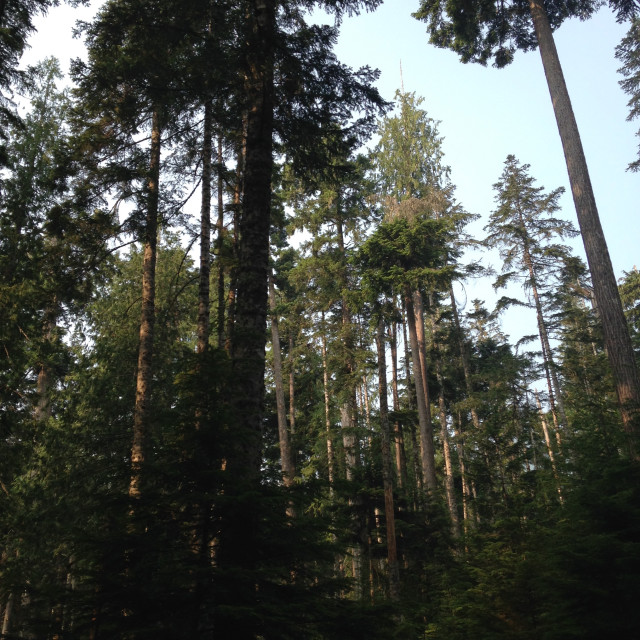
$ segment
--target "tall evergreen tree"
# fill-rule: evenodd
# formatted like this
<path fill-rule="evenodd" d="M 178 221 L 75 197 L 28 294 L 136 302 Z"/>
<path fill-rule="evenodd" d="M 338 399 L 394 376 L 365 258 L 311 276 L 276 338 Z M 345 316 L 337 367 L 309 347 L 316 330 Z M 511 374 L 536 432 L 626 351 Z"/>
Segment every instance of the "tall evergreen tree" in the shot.
<path fill-rule="evenodd" d="M 491 215 L 485 230 L 489 232 L 486 242 L 488 246 L 499 248 L 503 263 L 502 273 L 493 285 L 500 289 L 514 279 L 522 279 L 525 289 L 531 292 L 536 315 L 544 368 L 548 382 L 551 407 L 557 422 L 556 407 L 566 428 L 566 414 L 549 337 L 549 318 L 545 316 L 544 304 L 545 292 L 553 288 L 554 271 L 568 258 L 568 247 L 555 243 L 556 238 L 562 240 L 577 235 L 570 223 L 553 216 L 559 209 L 558 200 L 563 191 L 560 187 L 546 195 L 541 187 L 534 186 L 534 180 L 529 174 L 529 165 L 520 165 L 516 158 L 510 155 L 505 162 L 504 169 L 499 182 L 495 184 L 497 208 Z"/>

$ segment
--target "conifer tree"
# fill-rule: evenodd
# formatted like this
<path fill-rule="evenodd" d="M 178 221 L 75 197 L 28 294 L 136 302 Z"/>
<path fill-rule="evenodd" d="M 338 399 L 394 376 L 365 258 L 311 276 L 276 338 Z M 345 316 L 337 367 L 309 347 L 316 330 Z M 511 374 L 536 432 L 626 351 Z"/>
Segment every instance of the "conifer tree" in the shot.
<path fill-rule="evenodd" d="M 557 238 L 561 240 L 577 235 L 570 223 L 552 215 L 559 209 L 558 200 L 563 191 L 560 187 L 546 195 L 541 187 L 534 186 L 534 180 L 529 174 L 529 165 L 520 165 L 516 158 L 510 155 L 505 162 L 504 169 L 499 182 L 495 184 L 497 209 L 491 214 L 489 223 L 484 229 L 490 231 L 485 243 L 491 247 L 498 247 L 503 261 L 502 273 L 493 286 L 500 289 L 514 279 L 522 279 L 526 291 L 530 289 L 536 314 L 544 368 L 548 382 L 550 402 L 556 421 L 555 410 L 556 404 L 563 424 L 567 426 L 563 399 L 549 338 L 549 321 L 544 312 L 544 293 L 552 288 L 551 279 L 560 262 L 568 258 L 568 248 L 553 241 Z M 509 304 L 508 300 L 501 304 Z"/>
<path fill-rule="evenodd" d="M 628 94 L 629 98 L 628 106 L 629 112 L 627 119 L 630 121 L 636 119 L 640 114 L 640 19 L 637 18 L 632 21 L 628 32 L 621 42 L 616 48 L 616 57 L 623 65 L 618 71 L 624 77 L 619 82 L 624 91 Z M 639 158 L 629 163 L 629 169 L 633 171 L 640 171 L 640 152 Z"/>

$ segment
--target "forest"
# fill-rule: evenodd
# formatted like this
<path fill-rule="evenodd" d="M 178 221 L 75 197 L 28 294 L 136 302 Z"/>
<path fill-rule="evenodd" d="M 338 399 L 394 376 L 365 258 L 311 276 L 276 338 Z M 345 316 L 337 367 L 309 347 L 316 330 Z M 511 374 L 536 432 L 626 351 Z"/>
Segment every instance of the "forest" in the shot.
<path fill-rule="evenodd" d="M 640 3 L 636 0 L 419 0 L 414 14 L 432 45 L 452 50 L 465 62 L 505 67 L 518 51 L 540 50 L 561 138 L 578 225 L 560 212 L 563 188 L 539 184 L 530 165 L 509 154 L 493 184 L 494 209 L 482 213 L 483 237 L 468 232 L 479 217 L 458 200 L 439 129 L 423 97 L 401 87 L 390 102 L 377 91 L 377 70 L 345 66 L 334 51 L 342 19 L 377 9 L 380 0 L 104 0 L 93 19 L 76 25 L 87 51 L 65 78 L 57 58 L 19 66 L 37 18 L 59 3 L 55 0 L 0 0 L 0 638 L 4 640 L 375 640 L 591 640 L 640 638 L 640 273 L 633 264 L 615 278 L 552 33 L 568 18 L 590 19 L 604 4 L 629 31 L 615 51 L 631 120 L 640 115 Z M 517 307 L 537 329 L 512 343 L 503 326 L 504 314 Z M 489 282 L 500 297 L 495 305 L 471 295 L 477 282 Z M 586 262 L 572 249 L 573 238 L 583 242 Z M 312 20 L 314 10 L 330 14 L 328 25 Z M 481 258 L 485 251 L 499 257 L 495 268 Z M 628 169 L 640 171 L 640 153 Z"/>

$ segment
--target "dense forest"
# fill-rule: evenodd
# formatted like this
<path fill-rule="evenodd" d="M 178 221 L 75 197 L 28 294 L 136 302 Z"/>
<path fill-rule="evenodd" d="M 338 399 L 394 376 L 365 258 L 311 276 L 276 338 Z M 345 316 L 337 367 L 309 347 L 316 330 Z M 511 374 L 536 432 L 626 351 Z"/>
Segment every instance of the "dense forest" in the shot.
<path fill-rule="evenodd" d="M 561 187 L 539 184 L 529 164 L 509 154 L 494 182 L 494 210 L 482 212 L 483 238 L 467 231 L 479 218 L 458 201 L 438 126 L 422 97 L 401 87 L 391 103 L 379 95 L 375 69 L 346 67 L 333 52 L 342 17 L 375 10 L 382 0 L 106 0 L 91 21 L 77 25 L 88 55 L 73 63 L 68 83 L 54 57 L 26 69 L 19 65 L 36 17 L 58 3 L 53 0 L 0 0 L 0 638 L 45 640 L 168 639 L 265 640 L 376 639 L 508 640 L 631 639 L 640 635 L 640 273 L 633 264 L 616 281 L 552 34 L 570 16 L 587 20 L 605 3 L 629 29 L 616 52 L 632 119 L 640 114 L 640 4 L 635 0 L 422 0 L 415 9 L 432 44 L 456 51 L 463 62 L 508 66 L 517 50 L 540 50 L 563 144 L 578 226 L 560 214 Z M 518 306 L 538 330 L 512 344 L 502 326 L 505 311 Z M 496 305 L 459 295 L 482 279 L 502 295 Z M 500 257 L 497 269 L 477 257 L 483 250 Z M 584 241 L 586 264 L 571 247 L 572 237 Z M 312 10 L 331 14 L 331 24 L 313 22 Z"/>

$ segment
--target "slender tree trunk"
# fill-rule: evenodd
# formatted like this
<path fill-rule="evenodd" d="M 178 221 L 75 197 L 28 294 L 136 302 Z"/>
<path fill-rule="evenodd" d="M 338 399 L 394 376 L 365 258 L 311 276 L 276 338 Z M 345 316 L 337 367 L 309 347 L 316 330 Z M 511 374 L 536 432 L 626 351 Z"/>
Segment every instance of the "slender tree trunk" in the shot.
<path fill-rule="evenodd" d="M 542 348 L 543 360 L 543 364 L 549 388 L 550 400 L 556 433 L 559 433 L 556 415 L 556 406 L 557 406 L 563 426 L 567 427 L 567 420 L 557 374 L 554 363 L 547 330 L 537 284 L 537 276 L 529 248 L 529 243 L 525 237 L 524 242 L 523 258 L 530 277 L 530 283 L 535 305 L 539 335 Z M 520 219 L 524 227 L 521 214 Z"/>
<path fill-rule="evenodd" d="M 208 347 L 210 326 L 210 272 L 211 260 L 210 256 L 211 250 L 211 190 L 212 168 L 212 143 L 213 115 L 211 102 L 206 101 L 204 112 L 202 162 L 203 160 L 201 196 L 200 245 L 200 262 L 197 331 L 197 353 L 204 353 Z"/>
<path fill-rule="evenodd" d="M 278 319 L 277 320 L 275 292 L 273 277 L 269 277 L 269 302 L 271 314 L 271 328 L 273 359 L 273 369 L 276 392 L 277 418 L 283 480 L 285 486 L 290 487 L 293 483 L 295 475 L 295 465 L 293 459 L 288 432 L 283 380 Z"/>
<path fill-rule="evenodd" d="M 353 323 L 351 315 L 346 299 L 342 297 L 342 330 L 345 353 L 344 373 L 346 381 L 345 395 L 346 397 L 340 409 L 342 430 L 346 464 L 346 474 L 347 480 L 352 480 L 357 463 L 358 449 L 356 434 L 356 390 L 354 376 L 355 366 L 352 353 L 354 345 L 353 332 Z M 345 266 L 346 264 L 346 256 L 343 227 L 339 210 L 336 221 L 338 249 Z M 346 289 L 346 273 L 342 284 Z"/>
<path fill-rule="evenodd" d="M 334 456 L 333 441 L 331 433 L 330 405 L 329 394 L 329 378 L 327 358 L 327 348 L 325 330 L 325 319 L 323 310 L 322 315 L 322 355 L 323 377 L 324 404 L 325 412 L 325 424 L 327 448 L 328 479 L 331 490 L 333 489 L 335 475 L 334 468 Z"/>
<path fill-rule="evenodd" d="M 400 589 L 399 565 L 397 553 L 392 475 L 392 465 L 390 445 L 390 428 L 388 412 L 388 396 L 386 374 L 386 364 L 384 320 L 381 318 L 378 324 L 376 339 L 378 358 L 378 369 L 382 458 L 382 467 L 385 510 L 387 551 L 389 574 L 389 590 L 391 601 L 399 601 Z"/>
<path fill-rule="evenodd" d="M 441 436 L 445 466 L 445 491 L 451 520 L 452 534 L 455 539 L 460 538 L 460 527 L 457 502 L 455 494 L 453 471 L 453 467 L 448 430 L 445 401 L 444 396 L 444 378 L 442 374 L 442 364 L 439 352 L 435 361 L 436 368 L 436 373 L 439 387 L 438 394 L 438 398 L 439 418 L 441 430 Z"/>
<path fill-rule="evenodd" d="M 159 113 L 157 109 L 153 111 L 151 139 L 149 175 L 147 190 L 147 205 L 142 283 L 142 303 L 139 339 L 135 405 L 134 410 L 133 441 L 131 455 L 131 475 L 129 487 L 129 496 L 137 500 L 141 497 L 141 477 L 145 455 L 145 441 L 150 419 L 150 405 L 152 374 L 153 340 L 155 321 L 155 283 L 158 219 L 159 185 L 161 142 L 161 134 Z"/>
<path fill-rule="evenodd" d="M 429 406 L 425 391 L 427 387 L 423 380 L 419 346 L 416 327 L 416 315 L 414 310 L 412 293 L 409 287 L 405 285 L 405 303 L 411 349 L 418 415 L 420 431 L 421 451 L 421 469 L 426 490 L 430 494 L 434 494 L 437 489 L 437 483 L 435 469 L 435 455 L 432 426 Z"/>
<path fill-rule="evenodd" d="M 462 328 L 459 317 L 456 301 L 452 286 L 450 284 L 449 291 L 454 322 L 462 365 L 465 382 L 465 389 L 468 398 L 471 398 L 472 392 L 471 375 L 471 371 L 468 354 L 464 342 Z M 473 426 L 479 434 L 480 422 L 478 414 L 473 403 L 470 409 Z"/>
<path fill-rule="evenodd" d="M 244 152 L 238 154 L 236 172 L 236 183 L 234 188 L 233 203 L 233 232 L 232 253 L 234 258 L 229 275 L 229 288 L 226 306 L 227 315 L 226 324 L 226 329 L 224 333 L 224 340 L 225 350 L 231 357 L 233 350 L 235 319 L 237 286 L 238 282 L 238 270 L 239 232 L 244 178 L 243 174 L 245 161 Z"/>
<path fill-rule="evenodd" d="M 466 469 L 466 450 L 462 425 L 462 421 L 461 412 L 458 410 L 456 418 L 456 436 L 462 491 L 463 511 L 463 524 L 464 534 L 468 533 L 469 528 L 474 528 L 476 520 L 472 502 L 472 496 L 469 485 Z"/>
<path fill-rule="evenodd" d="M 225 267 L 223 257 L 225 228 L 224 225 L 224 190 L 223 171 L 224 167 L 223 144 L 222 134 L 219 133 L 217 139 L 217 235 L 216 243 L 218 272 L 217 293 L 217 343 L 219 348 L 223 348 L 225 343 Z"/>
<path fill-rule="evenodd" d="M 407 390 L 409 398 L 409 405 L 412 407 L 417 406 L 415 380 L 412 381 L 410 362 L 411 362 L 411 355 L 409 343 L 407 336 L 407 311 L 405 307 L 404 311 L 403 336 L 405 371 Z M 423 482 L 421 468 L 419 447 L 417 441 L 415 425 L 411 424 L 409 428 L 412 454 L 412 463 L 416 486 L 419 491 L 423 488 Z M 414 503 L 414 507 L 418 506 Z"/>
<path fill-rule="evenodd" d="M 293 336 L 289 334 L 289 373 L 288 377 L 289 383 L 289 420 L 290 432 L 292 436 L 295 434 L 295 370 L 294 343 Z"/>
<path fill-rule="evenodd" d="M 595 297 L 602 321 L 605 346 L 616 384 L 616 389 L 624 428 L 628 436 L 629 448 L 632 457 L 638 460 L 637 441 L 640 430 L 640 380 L 626 320 L 624 314 L 614 273 L 599 216 L 578 129 L 546 12 L 542 0 L 528 0 L 566 160 L 570 183 L 593 284 Z"/>
<path fill-rule="evenodd" d="M 407 477 L 407 465 L 403 431 L 400 421 L 396 418 L 393 425 L 395 445 L 395 454 L 397 477 L 397 487 L 403 487 L 406 485 Z M 392 388 L 393 408 L 396 413 L 400 411 L 400 404 L 398 388 L 397 338 L 397 323 L 394 321 L 391 328 L 391 340 L 390 344 L 392 368 Z"/>
<path fill-rule="evenodd" d="M 7 637 L 10 632 L 11 628 L 12 614 L 13 613 L 14 595 L 12 591 L 8 596 L 4 610 L 2 628 L 2 638 Z"/>
<path fill-rule="evenodd" d="M 546 446 L 556 484 L 556 488 L 558 493 L 560 502 L 563 503 L 563 498 L 561 486 L 558 473 L 551 441 L 547 424 L 539 397 L 537 393 L 535 393 L 535 397 L 540 419 Z"/>

